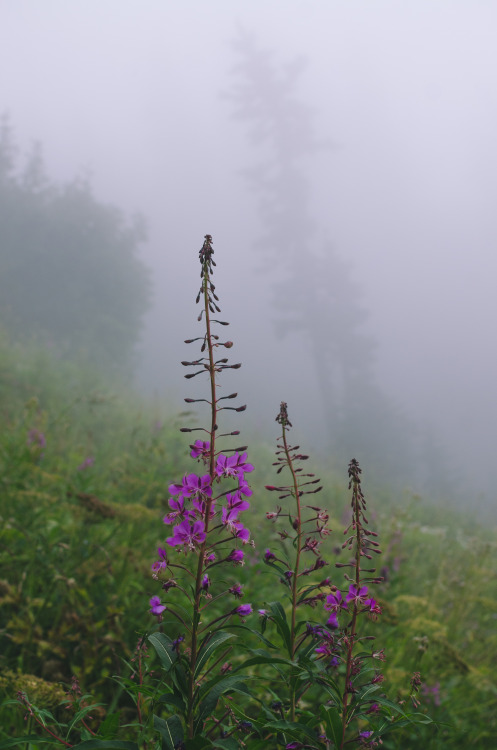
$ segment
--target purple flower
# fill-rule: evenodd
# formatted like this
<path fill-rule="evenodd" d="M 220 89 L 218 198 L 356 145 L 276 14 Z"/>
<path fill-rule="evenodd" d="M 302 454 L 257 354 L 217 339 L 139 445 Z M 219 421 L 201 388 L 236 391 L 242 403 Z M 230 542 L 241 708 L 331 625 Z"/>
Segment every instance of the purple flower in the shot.
<path fill-rule="evenodd" d="M 243 595 L 242 589 L 241 585 L 237 584 L 232 586 L 229 590 L 229 592 L 235 596 L 237 598 L 241 598 Z"/>
<path fill-rule="evenodd" d="M 261 618 L 266 618 L 269 616 L 269 612 L 267 610 L 263 609 L 258 609 L 258 613 Z"/>
<path fill-rule="evenodd" d="M 378 703 L 373 702 L 369 707 L 366 712 L 368 714 L 379 713 L 380 711 L 380 707 Z"/>
<path fill-rule="evenodd" d="M 184 492 L 185 496 L 189 496 L 193 498 L 197 498 L 201 500 L 212 496 L 211 479 L 209 474 L 204 475 L 201 477 L 195 474 L 189 474 L 186 478 L 186 491 Z"/>
<path fill-rule="evenodd" d="M 159 546 L 157 550 L 158 554 L 159 560 L 153 563 L 151 567 L 154 572 L 158 572 L 159 570 L 167 568 L 167 557 L 166 550 L 165 550 Z"/>
<path fill-rule="evenodd" d="M 204 530 L 204 523 L 201 521 L 195 521 L 192 525 L 186 519 L 173 529 L 173 537 L 166 538 L 166 543 L 171 546 L 186 545 L 191 549 L 194 549 L 195 544 L 201 544 L 206 538 L 206 534 Z"/>
<path fill-rule="evenodd" d="M 228 457 L 222 454 L 218 456 L 216 467 L 216 473 L 218 476 L 235 477 L 240 480 L 244 480 L 244 473 L 248 473 L 254 470 L 254 466 L 246 462 L 247 453 L 240 454 L 236 451 L 232 456 Z"/>
<path fill-rule="evenodd" d="M 236 538 L 240 538 L 243 543 L 248 543 L 250 536 L 250 531 L 244 527 L 242 523 L 237 520 L 238 514 L 238 509 L 222 508 L 222 523 L 227 526 Z"/>
<path fill-rule="evenodd" d="M 364 605 L 366 601 L 366 596 L 368 592 L 368 587 L 366 586 L 359 588 L 355 585 L 351 584 L 349 588 L 349 592 L 346 596 L 346 600 L 348 603 L 353 602 L 357 606 Z"/>
<path fill-rule="evenodd" d="M 179 649 L 180 643 L 184 641 L 184 636 L 179 636 L 177 639 L 173 640 L 171 648 L 172 651 L 177 651 L 175 652 L 179 653 Z"/>
<path fill-rule="evenodd" d="M 215 553 L 211 553 L 207 555 L 206 555 L 204 559 L 206 564 L 210 564 L 214 562 L 216 560 L 216 556 Z"/>
<path fill-rule="evenodd" d="M 252 614 L 252 606 L 249 604 L 243 604 L 245 605 L 240 605 L 235 609 L 233 613 L 237 614 L 241 617 L 244 617 L 249 615 Z"/>
<path fill-rule="evenodd" d="M 194 498 L 192 502 L 197 512 L 197 513 L 201 518 L 205 520 L 207 511 L 207 497 L 200 498 L 202 499 Z M 211 500 L 210 505 L 209 515 L 209 519 L 212 519 L 215 515 L 215 500 Z"/>
<path fill-rule="evenodd" d="M 175 495 L 180 494 L 186 496 L 187 494 L 187 478 L 185 475 L 182 480 L 182 484 L 178 484 L 174 483 L 168 486 L 168 490 L 171 495 Z"/>
<path fill-rule="evenodd" d="M 239 492 L 232 493 L 227 493 L 226 497 L 227 503 L 227 508 L 231 510 L 235 510 L 239 512 L 246 510 L 251 507 L 248 501 L 241 499 Z"/>
<path fill-rule="evenodd" d="M 267 563 L 271 561 L 276 559 L 276 556 L 268 549 L 266 549 L 266 551 L 264 555 L 264 561 Z"/>
<path fill-rule="evenodd" d="M 199 457 L 206 458 L 206 457 L 210 450 L 210 442 L 206 441 L 196 440 L 194 444 L 190 446 L 191 450 L 191 454 L 190 454 L 192 458 L 197 458 Z"/>
<path fill-rule="evenodd" d="M 326 602 L 323 608 L 328 611 L 337 612 L 341 609 L 347 609 L 347 603 L 343 599 L 341 592 L 337 590 L 333 593 L 329 594 L 326 598 Z"/>
<path fill-rule="evenodd" d="M 322 642 L 320 646 L 316 648 L 315 649 L 315 653 L 319 654 L 321 656 L 331 656 L 332 652 L 332 648 L 331 644 L 327 644 L 326 642 Z"/>
<path fill-rule="evenodd" d="M 433 685 L 434 686 L 422 685 L 421 690 L 422 694 L 427 697 L 432 699 L 435 706 L 441 706 L 440 691 L 440 683 L 438 682 Z"/>
<path fill-rule="evenodd" d="M 177 518 L 188 518 L 192 519 L 195 515 L 193 513 L 185 508 L 185 500 L 184 496 L 180 495 L 177 499 L 173 498 L 169 499 L 169 505 L 172 510 L 172 512 L 165 515 L 162 521 L 166 524 L 170 524 L 174 522 Z"/>
<path fill-rule="evenodd" d="M 78 471 L 82 471 L 90 467 L 94 464 L 96 458 L 92 457 L 87 457 L 77 468 Z"/>
<path fill-rule="evenodd" d="M 46 439 L 44 433 L 36 429 L 31 429 L 28 434 L 27 442 L 28 446 L 34 443 L 38 447 L 43 449 L 46 445 Z"/>
<path fill-rule="evenodd" d="M 254 470 L 254 466 L 251 464 L 246 462 L 247 457 L 247 453 L 245 452 L 240 455 L 238 453 L 234 453 L 237 458 L 237 466 L 239 473 L 238 475 L 240 479 L 244 480 L 243 474 L 252 472 Z"/>
<path fill-rule="evenodd" d="M 206 573 L 202 578 L 201 587 L 202 590 L 207 592 L 209 589 L 210 585 L 210 581 L 209 577 Z"/>
<path fill-rule="evenodd" d="M 166 605 L 161 604 L 159 596 L 154 596 L 148 601 L 151 607 L 149 612 L 161 618 L 162 613 L 166 610 Z"/>
<path fill-rule="evenodd" d="M 246 480 L 242 479 L 239 479 L 239 483 L 238 492 L 242 494 L 247 497 L 250 497 L 253 493 Z"/>
<path fill-rule="evenodd" d="M 215 471 L 218 476 L 233 477 L 239 477 L 237 470 L 237 460 L 238 454 L 235 453 L 234 455 L 230 457 L 220 454 L 217 459 L 216 467 Z"/>
<path fill-rule="evenodd" d="M 229 554 L 226 560 L 235 564 L 239 564 L 244 565 L 244 551 L 237 549 L 233 549 Z"/>
<path fill-rule="evenodd" d="M 238 510 L 224 507 L 222 509 L 222 523 L 230 528 L 230 530 L 234 530 L 238 517 Z"/>
<path fill-rule="evenodd" d="M 187 497 L 193 497 L 201 500 L 212 496 L 212 489 L 210 486 L 211 480 L 208 474 L 201 477 L 193 473 L 183 477 L 182 484 L 171 484 L 169 487 L 169 491 L 171 495 L 175 495 L 179 494 L 186 498 Z"/>
<path fill-rule="evenodd" d="M 338 618 L 336 612 L 332 612 L 327 622 L 327 626 L 333 629 L 337 629 L 339 627 Z"/>
<path fill-rule="evenodd" d="M 242 543 L 245 544 L 249 542 L 250 536 L 250 531 L 240 522 L 236 522 L 233 524 L 234 528 L 234 536 L 239 539 L 241 539 Z"/>

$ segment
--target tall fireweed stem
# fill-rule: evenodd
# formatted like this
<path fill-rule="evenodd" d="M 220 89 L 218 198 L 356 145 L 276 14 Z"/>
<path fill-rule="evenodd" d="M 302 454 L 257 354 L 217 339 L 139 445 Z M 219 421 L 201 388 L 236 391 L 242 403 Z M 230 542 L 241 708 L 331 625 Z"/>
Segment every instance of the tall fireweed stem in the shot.
<path fill-rule="evenodd" d="M 208 666 L 209 659 L 230 635 L 224 630 L 234 616 L 244 618 L 252 613 L 251 605 L 228 606 L 220 615 L 218 607 L 227 593 L 240 595 L 241 588 L 227 589 L 223 578 L 210 578 L 219 565 L 231 566 L 243 564 L 244 553 L 237 545 L 249 543 L 250 533 L 239 519 L 239 514 L 250 507 L 248 500 L 252 492 L 244 476 L 255 468 L 246 461 L 245 447 L 222 453 L 217 449 L 219 412 L 226 409 L 242 412 L 246 407 L 218 406 L 221 401 L 236 398 L 236 393 L 218 398 L 217 378 L 224 369 L 239 369 L 240 364 L 228 364 L 227 357 L 218 357 L 219 349 L 232 349 L 232 341 L 222 341 L 212 330 L 214 324 L 229 325 L 212 317 L 221 312 L 212 278 L 214 265 L 212 237 L 206 234 L 199 256 L 201 267 L 201 285 L 196 302 L 203 305 L 197 320 L 204 324 L 204 334 L 184 343 L 201 342 L 200 357 L 191 361 L 183 361 L 182 365 L 196 370 L 184 376 L 189 380 L 199 375 L 208 374 L 210 399 L 186 397 L 186 403 L 206 402 L 210 411 L 210 428 L 181 428 L 184 433 L 200 429 L 207 434 L 208 440 L 196 440 L 191 446 L 191 457 L 201 462 L 209 470 L 203 474 L 186 474 L 180 483 L 170 485 L 169 511 L 164 518 L 164 523 L 173 525 L 173 534 L 165 540 L 169 548 L 179 548 L 192 559 L 192 566 L 169 561 L 170 552 L 162 548 L 158 549 L 159 560 L 152 566 L 155 578 L 171 575 L 161 586 L 172 597 L 182 594 L 190 612 L 182 606 L 163 604 L 158 596 L 152 597 L 150 611 L 161 622 L 166 611 L 178 618 L 188 639 L 183 635 L 173 641 L 164 634 L 151 635 L 152 643 L 173 675 L 173 696 L 170 700 L 180 711 L 184 721 L 184 733 L 177 730 L 177 744 L 201 734 L 224 690 L 219 675 L 212 673 L 215 663 Z M 172 578 L 173 569 L 186 579 L 180 584 Z M 178 717 L 171 717 L 172 727 L 177 726 Z M 219 436 L 223 438 L 240 432 L 233 431 Z M 220 484 L 229 481 L 229 488 L 221 487 L 217 490 Z M 208 610 L 213 607 L 212 618 L 208 619 Z M 226 545 L 236 545 L 225 552 Z"/>
<path fill-rule="evenodd" d="M 366 620 L 376 621 L 382 610 L 368 589 L 382 582 L 371 561 L 381 552 L 375 531 L 369 529 L 359 463 L 353 458 L 347 468 L 352 512 L 342 548 L 344 560 L 335 563 L 334 574 L 321 571 L 330 564 L 323 555 L 341 553 L 330 541 L 329 512 L 313 497 L 322 490 L 321 480 L 302 466 L 310 458 L 290 443 L 287 403 L 281 402 L 276 421 L 279 426 L 274 465 L 279 483 L 265 488 L 277 494 L 277 505 L 265 514 L 275 528 L 275 540 L 263 554 L 264 566 L 249 568 L 250 577 L 272 598 L 256 611 L 259 625 L 245 624 L 254 611 L 243 599 L 249 576 L 234 575 L 246 563 L 244 545 L 254 544 L 240 516 L 249 509 L 252 490 L 246 477 L 253 471 L 244 446 L 233 448 L 225 445 L 239 430 L 220 432 L 217 425 L 225 411 L 243 412 L 246 406 L 230 406 L 238 393 L 219 396 L 222 371 L 241 368 L 239 363 L 230 364 L 225 354 L 234 345 L 216 332 L 229 323 L 216 317 L 221 312 L 213 278 L 215 263 L 212 236 L 206 235 L 199 253 L 201 286 L 196 299 L 202 334 L 184 342 L 201 348 L 191 361 L 183 361 L 188 382 L 203 375 L 206 398 L 186 397 L 185 402 L 207 408 L 206 426 L 182 427 L 181 432 L 201 434 L 189 447 L 197 469 L 171 481 L 163 522 L 168 530 L 150 570 L 157 591 L 149 599 L 149 612 L 157 621 L 152 633 L 139 639 L 133 659 L 131 677 L 118 680 L 135 704 L 137 721 L 120 726 L 114 706 L 101 722 L 92 712 L 102 704 L 90 704 L 75 677 L 65 703 L 71 714 L 67 722 L 33 703 L 22 690 L 17 693 L 29 728 L 59 747 L 82 747 L 179 750 L 336 750 L 352 747 L 379 748 L 383 735 L 398 731 L 412 736 L 412 725 L 431 723 L 423 708 L 420 672 L 413 673 L 407 698 L 390 700 L 383 691 L 384 676 L 378 665 L 385 660 L 384 650 L 373 646 Z M 0 593 L 17 607 L 18 599 L 8 581 L 3 580 Z M 4 748 L 37 740 L 30 735 L 4 743 L 1 728 L 0 746 Z M 27 445 L 44 446 L 41 433 L 31 430 Z M 149 669 L 147 642 L 152 645 L 157 657 Z M 262 582 L 261 569 L 274 579 L 274 587 Z M 137 741 L 127 741 L 133 731 Z"/>
<path fill-rule="evenodd" d="M 280 492 L 279 499 L 284 500 L 290 497 L 295 501 L 294 512 L 290 508 L 287 515 L 292 531 L 280 532 L 280 538 L 291 538 L 294 551 L 293 560 L 285 559 L 286 553 L 280 558 L 268 549 L 264 557 L 266 563 L 281 572 L 281 564 L 287 567 L 281 579 L 282 583 L 290 584 L 290 618 L 289 637 L 287 647 L 289 659 L 297 661 L 299 651 L 306 639 L 306 635 L 298 637 L 298 633 L 303 624 L 297 621 L 299 606 L 305 604 L 312 606 L 320 599 L 325 598 L 322 593 L 314 593 L 320 584 L 307 583 L 307 576 L 315 570 L 319 570 L 327 564 L 320 555 L 319 548 L 322 540 L 329 532 L 327 525 L 328 515 L 325 510 L 312 506 L 303 506 L 303 496 L 321 491 L 320 480 L 310 473 L 303 474 L 299 462 L 305 461 L 309 457 L 298 452 L 299 446 L 291 446 L 288 441 L 288 430 L 292 426 L 288 416 L 287 403 L 281 402 L 276 421 L 281 425 L 281 437 L 276 450 L 277 460 L 274 464 L 279 474 L 285 467 L 289 470 L 291 478 L 290 484 L 281 486 L 266 486 L 267 490 Z M 295 722 L 298 702 L 310 686 L 299 679 L 300 670 L 292 670 L 289 682 L 289 711 L 291 721 Z M 302 556 L 303 552 L 310 552 L 317 558 L 312 565 L 302 570 Z M 281 508 L 267 514 L 268 519 L 276 520 L 282 513 Z M 304 517 L 304 508 L 311 511 L 310 518 Z M 304 529 L 308 523 L 314 523 L 315 528 L 306 529 L 304 535 Z M 282 624 L 276 619 L 278 627 L 283 628 Z M 306 583 L 302 585 L 302 577 L 305 577 Z M 277 617 L 273 610 L 273 618 Z"/>
<path fill-rule="evenodd" d="M 276 419 L 281 426 L 282 430 L 281 438 L 287 465 L 291 473 L 292 481 L 292 492 L 296 505 L 296 520 L 294 524 L 296 531 L 295 559 L 291 584 L 292 591 L 291 612 L 290 647 L 290 656 L 294 660 L 296 648 L 296 623 L 298 592 L 298 580 L 300 565 L 300 559 L 302 548 L 302 520 L 301 495 L 289 445 L 287 439 L 287 431 L 291 425 L 288 418 L 287 407 L 287 403 L 281 402 L 280 411 Z M 296 700 L 296 691 L 292 686 L 290 699 L 291 701 L 291 720 L 295 722 Z"/>
<path fill-rule="evenodd" d="M 361 486 L 361 469 L 357 460 L 352 459 L 348 468 L 349 488 L 352 492 L 351 498 L 352 518 L 351 522 L 344 534 L 352 533 L 344 543 L 343 547 L 354 551 L 354 584 L 350 585 L 345 601 L 352 604 L 352 614 L 350 622 L 346 628 L 344 641 L 346 657 L 345 662 L 345 688 L 343 692 L 342 707 L 342 741 L 340 747 L 343 748 L 346 742 L 346 734 L 351 718 L 351 709 L 354 703 L 357 689 L 354 685 L 354 675 L 360 673 L 361 660 L 354 656 L 354 647 L 358 639 L 357 628 L 358 615 L 367 611 L 378 615 L 381 611 L 375 600 L 367 597 L 368 591 L 361 567 L 361 558 L 372 559 L 371 552 L 380 553 L 378 544 L 370 538 L 374 533 L 367 530 L 368 521 L 365 515 L 366 507 L 366 501 Z M 367 573 L 375 573 L 374 569 L 367 569 Z M 366 581 L 370 583 L 374 580 L 369 576 Z"/>

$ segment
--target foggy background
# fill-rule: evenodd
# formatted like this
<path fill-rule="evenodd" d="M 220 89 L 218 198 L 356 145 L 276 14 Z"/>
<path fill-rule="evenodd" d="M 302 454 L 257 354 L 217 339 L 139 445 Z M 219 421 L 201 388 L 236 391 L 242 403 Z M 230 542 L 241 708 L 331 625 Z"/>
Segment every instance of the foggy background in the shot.
<path fill-rule="evenodd" d="M 0 111 L 8 112 L 21 150 L 40 140 L 49 176 L 62 181 L 88 173 L 97 199 L 145 217 L 150 236 L 141 253 L 153 272 L 154 298 L 143 335 L 137 379 L 140 387 L 181 409 L 181 398 L 192 393 L 178 362 L 195 354 L 181 342 L 200 333 L 194 303 L 199 285 L 198 251 L 207 232 L 213 235 L 222 318 L 231 322 L 232 361 L 243 361 L 235 386 L 249 408 L 244 420 L 270 439 L 275 435 L 273 420 L 284 398 L 299 441 L 327 455 L 330 428 L 306 331 L 293 325 L 291 310 L 316 297 L 327 310 L 326 287 L 314 290 L 308 278 L 299 290 L 292 278 L 318 267 L 339 270 L 337 294 L 351 281 L 352 308 L 366 312 L 358 331 L 366 345 L 377 343 L 364 367 L 370 384 L 386 397 L 390 422 L 398 416 L 398 435 L 416 431 L 416 455 L 442 449 L 455 486 L 471 506 L 482 494 L 487 505 L 494 504 L 493 469 L 497 423 L 495 318 L 497 310 L 496 279 L 497 85 L 496 4 L 491 0 L 391 2 L 245 1 L 88 0 L 84 2 L 0 0 Z M 429 487 L 440 468 L 435 464 L 405 476 L 405 483 Z M 393 441 L 382 437 L 381 407 L 370 429 L 378 452 L 391 453 Z M 267 87 L 268 119 L 249 96 L 258 75 Z M 328 325 L 334 331 L 341 321 L 318 320 L 324 351 Z M 358 456 L 366 471 L 370 457 L 358 438 Z M 278 122 L 277 140 L 265 139 L 268 124 Z M 285 227 L 295 241 L 290 251 Z M 349 448 L 355 453 L 353 430 Z"/>

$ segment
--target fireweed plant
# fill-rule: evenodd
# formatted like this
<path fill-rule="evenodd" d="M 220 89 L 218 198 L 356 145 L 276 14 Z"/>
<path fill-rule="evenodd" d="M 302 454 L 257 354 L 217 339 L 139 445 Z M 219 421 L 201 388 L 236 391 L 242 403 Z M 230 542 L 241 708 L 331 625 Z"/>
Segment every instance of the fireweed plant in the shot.
<path fill-rule="evenodd" d="M 361 635 L 360 623 L 363 618 L 376 622 L 381 614 L 381 608 L 369 589 L 382 581 L 374 568 L 362 566 L 381 553 L 375 532 L 367 528 L 366 501 L 361 488 L 359 463 L 354 459 L 349 464 L 349 488 L 352 492 L 350 525 L 344 531 L 347 538 L 341 547 L 351 556 L 349 562 L 335 563 L 336 568 L 351 568 L 351 575 L 345 574 L 343 584 L 337 578 L 323 577 L 322 569 L 330 564 L 322 557 L 322 546 L 329 547 L 328 511 L 305 497 L 321 492 L 320 480 L 300 466 L 310 457 L 301 453 L 299 445 L 289 445 L 288 434 L 290 427 L 286 403 L 282 402 L 276 420 L 282 428 L 277 448 L 275 465 L 279 475 L 285 470 L 290 475 L 288 484 L 268 485 L 266 490 L 277 493 L 281 505 L 266 513 L 267 520 L 277 524 L 286 519 L 287 527 L 278 530 L 278 548 L 266 549 L 263 560 L 273 571 L 286 592 L 287 608 L 275 600 L 259 611 L 266 643 L 287 656 L 289 666 L 278 665 L 279 683 L 287 686 L 286 693 L 271 685 L 272 699 L 264 710 L 269 721 L 260 728 L 261 733 L 273 730 L 276 746 L 288 748 L 341 748 L 352 745 L 375 747 L 382 744 L 381 736 L 411 723 L 432 721 L 423 714 L 408 714 L 400 704 L 389 701 L 382 692 L 383 676 L 378 666 L 385 660 L 384 651 L 375 649 L 372 635 Z M 410 698 L 415 709 L 420 705 L 414 694 L 419 688 L 419 674 L 411 682 Z M 318 612 L 319 620 L 306 616 L 310 609 Z M 270 634 L 270 624 L 275 627 L 277 639 Z"/>
<path fill-rule="evenodd" d="M 182 428 L 183 432 L 204 431 L 206 440 L 197 439 L 191 446 L 191 457 L 200 464 L 201 471 L 185 475 L 180 482 L 170 485 L 169 511 L 162 520 L 171 530 L 152 567 L 156 580 L 161 583 L 162 594 L 150 598 L 150 611 L 161 623 L 166 615 L 179 623 L 179 633 L 175 639 L 162 632 L 151 634 L 150 639 L 170 677 L 170 692 L 161 695 L 161 702 L 174 708 L 176 712 L 167 721 L 155 716 L 155 724 L 166 742 L 176 749 L 194 738 L 221 734 L 223 738 L 240 729 L 246 734 L 246 727 L 236 721 L 229 704 L 220 720 L 214 714 L 220 697 L 228 691 L 247 693 L 247 687 L 238 674 L 226 674 L 234 633 L 227 630 L 234 620 L 243 622 L 253 612 L 251 603 L 238 603 L 244 594 L 239 584 L 228 585 L 224 579 L 226 568 L 232 569 L 244 564 L 244 547 L 251 544 L 250 532 L 241 519 L 241 514 L 248 510 L 252 493 L 247 478 L 254 468 L 247 460 L 246 447 L 218 450 L 218 441 L 239 431 L 218 435 L 218 419 L 222 410 L 245 411 L 245 406 L 230 406 L 224 403 L 237 397 L 236 393 L 218 396 L 218 376 L 223 370 L 240 368 L 241 364 L 228 364 L 228 358 L 218 354 L 232 347 L 232 341 L 221 341 L 219 335 L 213 332 L 214 324 L 225 326 L 229 324 L 212 316 L 221 312 L 212 278 L 214 262 L 211 236 L 207 235 L 200 251 L 201 285 L 196 302 L 203 305 L 197 320 L 204 322 L 204 335 L 184 342 L 188 344 L 200 341 L 200 358 L 181 363 L 194 371 L 184 376 L 189 379 L 207 374 L 210 388 L 210 399 L 186 398 L 186 403 L 207 402 L 210 412 L 210 428 Z M 234 738 L 226 747 L 238 747 Z"/>
<path fill-rule="evenodd" d="M 164 516 L 165 538 L 151 567 L 156 592 L 149 599 L 149 613 L 157 622 L 153 633 L 141 637 L 130 664 L 131 678 L 118 680 L 134 701 L 137 721 L 120 728 L 118 714 L 109 712 L 100 727 L 91 726 L 90 715 L 95 707 L 74 693 L 68 703 L 75 714 L 68 724 L 58 724 L 51 714 L 32 705 L 25 694 L 18 697 L 29 721 L 42 728 L 60 747 L 138 750 L 139 744 L 118 738 L 135 736 L 143 750 L 198 750 L 205 748 L 313 750 L 350 747 L 376 747 L 382 744 L 382 736 L 404 726 L 432 721 L 424 714 L 409 711 L 418 708 L 419 673 L 413 674 L 408 701 L 389 701 L 384 694 L 380 666 L 386 655 L 375 647 L 369 631 L 382 612 L 372 589 L 380 580 L 370 562 L 380 553 L 376 533 L 369 529 L 357 460 L 350 461 L 351 519 L 343 546 L 347 561 L 334 564 L 341 571 L 334 577 L 324 577 L 331 549 L 327 510 L 317 505 L 313 496 L 322 491 L 320 480 L 301 466 L 309 458 L 287 440 L 291 425 L 284 401 L 276 419 L 281 429 L 275 464 L 280 483 L 265 488 L 278 496 L 279 506 L 265 514 L 277 531 L 277 542 L 262 553 L 262 571 L 275 576 L 281 595 L 276 601 L 245 603 L 243 587 L 236 579 L 253 542 L 245 521 L 252 493 L 248 480 L 254 468 L 247 458 L 246 447 L 226 448 L 226 438 L 240 434 L 238 430 L 219 434 L 218 425 L 222 410 L 241 412 L 247 407 L 228 405 L 238 394 L 219 395 L 218 377 L 226 369 L 239 369 L 224 356 L 233 342 L 221 340 L 216 327 L 229 325 L 215 316 L 221 312 L 212 278 L 214 266 L 212 236 L 206 235 L 200 253 L 201 285 L 196 302 L 202 306 L 197 320 L 204 325 L 203 334 L 184 343 L 200 342 L 200 357 L 181 363 L 191 370 L 185 378 L 207 377 L 209 398 L 184 398 L 188 404 L 206 403 L 210 414 L 209 427 L 184 427 L 181 431 L 202 433 L 189 447 L 197 469 L 169 485 L 168 509 Z M 149 667 L 147 643 L 156 651 L 156 661 Z M 81 743 L 73 740 L 77 724 Z"/>

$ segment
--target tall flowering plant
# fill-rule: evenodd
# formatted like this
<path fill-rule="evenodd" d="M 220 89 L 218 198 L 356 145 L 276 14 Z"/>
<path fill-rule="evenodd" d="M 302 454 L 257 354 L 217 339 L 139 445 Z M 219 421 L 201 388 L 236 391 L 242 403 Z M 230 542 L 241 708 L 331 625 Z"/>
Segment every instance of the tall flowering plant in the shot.
<path fill-rule="evenodd" d="M 300 452 L 300 446 L 289 444 L 288 433 L 291 426 L 286 403 L 282 402 L 276 420 L 282 428 L 274 462 L 278 473 L 286 472 L 288 484 L 267 485 L 266 490 L 277 493 L 281 504 L 265 514 L 272 523 L 287 521 L 285 528 L 277 527 L 278 545 L 265 551 L 263 559 L 279 580 L 283 595 L 258 611 L 262 619 L 261 637 L 274 653 L 278 650 L 288 657 L 286 665 L 278 665 L 279 678 L 272 683 L 272 699 L 264 708 L 265 720 L 258 725 L 259 732 L 278 747 L 288 750 L 342 748 L 351 745 L 374 748 L 382 744 L 381 736 L 407 724 L 431 722 L 424 714 L 408 714 L 400 704 L 390 701 L 382 692 L 383 675 L 378 666 L 385 658 L 384 651 L 366 647 L 375 637 L 361 632 L 361 617 L 377 621 L 382 609 L 369 589 L 382 581 L 373 568 L 364 566 L 364 561 L 370 561 L 381 552 L 376 533 L 368 528 L 365 498 L 361 488 L 359 463 L 354 459 L 349 464 L 349 487 L 352 491 L 350 525 L 344 530 L 347 538 L 342 547 L 349 556 L 349 562 L 335 563 L 335 568 L 351 568 L 351 575 L 345 572 L 344 583 L 331 573 L 325 578 L 321 569 L 330 566 L 323 553 L 329 554 L 328 511 L 307 497 L 322 491 L 320 480 L 300 465 L 310 457 Z M 415 709 L 419 705 L 414 696 L 415 689 L 411 680 L 411 696 Z"/>
<path fill-rule="evenodd" d="M 239 369 L 225 355 L 233 345 L 214 331 L 229 324 L 215 317 L 221 312 L 212 278 L 215 265 L 211 235 L 206 235 L 200 252 L 201 286 L 197 297 L 203 333 L 186 344 L 200 343 L 199 357 L 182 363 L 189 370 L 186 379 L 206 376 L 209 398 L 185 398 L 186 403 L 207 403 L 210 419 L 207 427 L 182 428 L 185 433 L 201 432 L 189 447 L 196 470 L 172 481 L 164 521 L 164 540 L 151 567 L 154 589 L 149 598 L 149 613 L 156 621 L 152 634 L 141 638 L 131 665 L 133 676 L 119 681 L 136 703 L 137 724 L 119 727 L 117 714 L 110 713 L 98 728 L 94 728 L 93 706 L 75 688 L 66 702 L 74 715 L 67 724 L 60 723 L 46 710 L 36 708 L 23 693 L 18 698 L 29 720 L 59 745 L 77 750 L 138 750 L 138 744 L 126 740 L 134 729 L 143 750 L 225 750 L 279 748 L 287 750 L 328 750 L 355 746 L 377 748 L 383 735 L 409 724 L 431 722 L 427 716 L 416 712 L 421 679 L 418 672 L 412 676 L 410 696 L 415 712 L 409 714 L 410 706 L 386 698 L 380 666 L 385 653 L 374 646 L 366 620 L 377 621 L 382 612 L 372 588 L 381 581 L 371 564 L 380 551 L 376 533 L 369 528 L 358 462 L 350 461 L 351 518 L 343 545 L 345 559 L 330 570 L 330 532 L 327 512 L 314 497 L 322 490 L 321 481 L 304 467 L 309 457 L 289 441 L 290 424 L 286 403 L 282 402 L 276 419 L 281 430 L 276 455 L 277 483 L 266 488 L 279 496 L 277 506 L 265 514 L 277 531 L 276 541 L 263 553 L 264 571 L 276 577 L 276 595 L 254 605 L 260 620 L 245 622 L 253 612 L 237 579 L 252 537 L 244 519 L 252 496 L 249 480 L 254 468 L 247 458 L 246 446 L 230 449 L 224 441 L 239 431 L 219 434 L 218 425 L 222 410 L 244 411 L 246 407 L 229 405 L 238 394 L 219 395 L 218 377 L 227 369 Z M 149 643 L 155 650 L 162 669 L 148 667 Z M 245 660 L 232 650 L 237 634 L 244 650 Z M 38 738 L 33 735 L 4 745 L 10 747 Z M 81 743 L 72 742 L 77 725 Z"/>
<path fill-rule="evenodd" d="M 189 379 L 204 375 L 209 379 L 209 399 L 185 398 L 186 403 L 207 402 L 210 413 L 209 428 L 183 428 L 184 432 L 203 431 L 207 440 L 197 439 L 191 446 L 191 457 L 198 462 L 200 470 L 186 475 L 169 486 L 169 509 L 163 520 L 168 530 L 164 546 L 158 548 L 157 560 L 152 565 L 153 575 L 162 590 L 150 598 L 150 611 L 157 619 L 160 630 L 149 637 L 168 675 L 168 690 L 160 697 L 160 703 L 176 711 L 166 719 L 156 716 L 155 724 L 167 746 L 178 747 L 186 740 L 207 735 L 219 726 L 215 711 L 221 696 L 228 691 L 247 691 L 239 674 L 226 674 L 225 662 L 230 653 L 233 634 L 226 629 L 233 620 L 240 621 L 252 614 L 252 604 L 243 602 L 243 589 L 238 583 L 226 584 L 226 567 L 231 569 L 244 564 L 245 546 L 250 543 L 250 533 L 241 516 L 250 506 L 251 491 L 247 478 L 254 468 L 248 461 L 245 446 L 234 450 L 218 447 L 227 434 L 218 435 L 218 421 L 221 411 L 228 409 L 241 412 L 246 406 L 229 406 L 225 402 L 237 398 L 236 393 L 221 397 L 218 392 L 218 377 L 223 370 L 240 368 L 241 364 L 229 364 L 227 356 L 219 356 L 221 351 L 232 348 L 232 341 L 223 341 L 213 331 L 214 325 L 225 326 L 229 324 L 214 317 L 220 310 L 212 276 L 215 263 L 211 236 L 207 234 L 199 254 L 201 267 L 201 287 L 196 300 L 202 305 L 198 320 L 203 322 L 205 333 L 184 343 L 200 342 L 200 358 L 182 362 L 185 367 L 195 369 L 184 376 Z M 163 622 L 167 616 L 167 627 L 164 633 Z"/>

